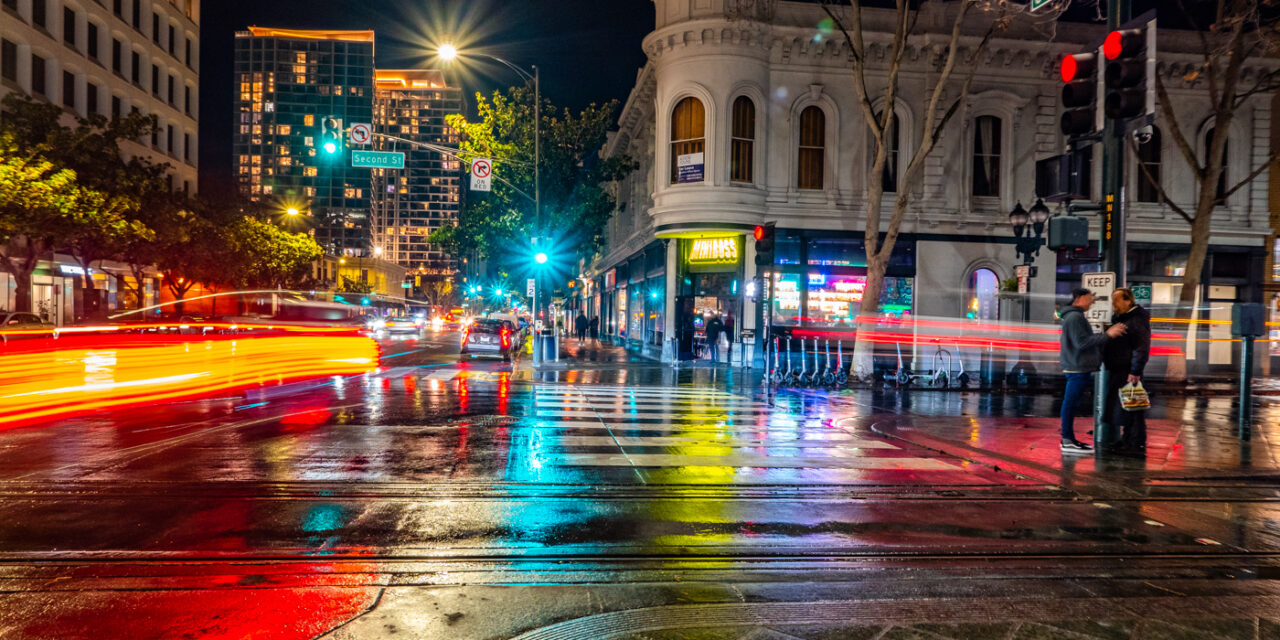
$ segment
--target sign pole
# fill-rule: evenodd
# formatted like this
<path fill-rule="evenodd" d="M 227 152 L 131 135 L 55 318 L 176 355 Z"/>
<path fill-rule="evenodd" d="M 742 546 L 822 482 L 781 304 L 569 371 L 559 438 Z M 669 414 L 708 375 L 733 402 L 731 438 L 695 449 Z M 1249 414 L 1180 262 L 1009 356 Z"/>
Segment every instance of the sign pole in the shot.
<path fill-rule="evenodd" d="M 1103 138 L 1102 181 L 1103 199 L 1103 210 L 1100 233 L 1100 254 L 1103 258 L 1102 271 L 1115 273 L 1116 287 L 1126 287 L 1127 279 L 1125 224 L 1125 184 L 1124 180 L 1125 150 L 1123 138 L 1126 130 L 1123 120 L 1107 118 Z M 1115 426 L 1109 423 L 1110 417 L 1105 415 L 1110 384 L 1108 373 L 1104 366 L 1095 378 L 1094 409 L 1094 447 L 1098 448 L 1109 445 L 1117 439 L 1118 434 L 1114 433 Z M 1108 30 L 1116 30 L 1131 19 L 1130 0 L 1110 0 L 1108 15 Z"/>

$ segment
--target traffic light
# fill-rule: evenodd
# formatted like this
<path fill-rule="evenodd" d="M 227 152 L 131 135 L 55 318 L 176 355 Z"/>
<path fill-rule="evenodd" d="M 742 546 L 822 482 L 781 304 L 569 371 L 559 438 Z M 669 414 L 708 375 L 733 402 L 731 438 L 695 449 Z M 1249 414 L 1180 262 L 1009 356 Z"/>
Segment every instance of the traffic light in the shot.
<path fill-rule="evenodd" d="M 1143 27 L 1113 31 L 1106 37 L 1102 49 L 1107 62 L 1104 77 L 1105 88 L 1104 109 L 1106 117 L 1114 119 L 1128 119 L 1154 112 L 1154 83 L 1155 25 L 1153 20 Z"/>
<path fill-rule="evenodd" d="M 1102 129 L 1103 125 L 1098 103 L 1100 82 L 1098 61 L 1099 57 L 1097 52 L 1089 52 L 1064 56 L 1061 66 L 1061 77 L 1064 83 L 1062 91 L 1062 102 L 1064 110 L 1060 120 L 1061 133 L 1069 137 L 1084 136 Z"/>
<path fill-rule="evenodd" d="M 341 149 L 342 143 L 342 120 L 332 116 L 326 116 L 321 120 L 322 130 L 320 138 L 320 147 L 327 154 L 332 155 L 337 153 Z"/>
<path fill-rule="evenodd" d="M 757 225 L 754 230 L 755 248 L 755 262 L 757 266 L 770 266 L 774 263 L 775 229 L 776 223 L 772 222 L 762 225 Z"/>

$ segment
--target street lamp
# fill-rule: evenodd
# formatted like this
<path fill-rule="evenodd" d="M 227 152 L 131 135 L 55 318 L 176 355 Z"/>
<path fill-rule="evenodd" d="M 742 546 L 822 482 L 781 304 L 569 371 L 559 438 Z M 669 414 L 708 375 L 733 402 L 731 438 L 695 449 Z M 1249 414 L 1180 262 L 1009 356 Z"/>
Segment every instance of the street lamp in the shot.
<path fill-rule="evenodd" d="M 540 69 L 537 65 L 532 66 L 532 74 L 520 66 L 497 56 L 482 53 L 476 54 L 499 63 L 511 70 L 524 80 L 533 84 L 535 93 L 534 118 L 535 131 L 534 142 L 535 163 L 534 161 L 535 176 L 534 195 L 536 229 L 534 242 L 537 243 L 537 236 L 543 233 L 545 224 L 541 214 L 540 199 L 540 160 L 541 138 L 540 132 L 541 110 L 540 85 Z M 451 43 L 445 43 L 438 47 L 436 51 L 438 57 L 443 61 L 452 61 L 458 58 L 460 53 L 456 46 Z M 535 322 L 541 308 L 539 303 L 543 290 L 540 272 L 535 277 L 535 297 L 533 307 Z M 538 344 L 533 351 L 534 363 L 539 365 L 543 355 Z M 546 260 L 545 254 L 540 253 L 539 264 L 545 264 Z"/>
<path fill-rule="evenodd" d="M 295 207 L 290 207 L 286 210 L 286 214 L 291 217 L 300 215 L 300 210 Z"/>

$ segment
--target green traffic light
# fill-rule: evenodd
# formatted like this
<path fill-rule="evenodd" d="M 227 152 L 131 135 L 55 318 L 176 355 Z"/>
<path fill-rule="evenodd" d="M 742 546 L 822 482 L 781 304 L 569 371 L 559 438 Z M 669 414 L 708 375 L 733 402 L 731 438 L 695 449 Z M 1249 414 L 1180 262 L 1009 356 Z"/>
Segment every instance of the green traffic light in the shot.
<path fill-rule="evenodd" d="M 535 261 L 539 264 L 545 264 L 548 260 L 547 254 L 543 252 L 540 252 L 535 255 Z"/>
<path fill-rule="evenodd" d="M 323 146 L 325 152 L 329 154 L 333 154 L 337 152 L 337 147 L 336 143 L 332 142 L 326 142 Z"/>

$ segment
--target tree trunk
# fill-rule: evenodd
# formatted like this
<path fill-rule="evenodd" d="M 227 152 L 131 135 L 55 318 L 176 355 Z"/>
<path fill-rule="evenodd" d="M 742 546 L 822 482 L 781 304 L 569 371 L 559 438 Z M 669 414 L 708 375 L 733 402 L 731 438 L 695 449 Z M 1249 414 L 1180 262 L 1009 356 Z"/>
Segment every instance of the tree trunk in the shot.
<path fill-rule="evenodd" d="M 97 318 L 101 311 L 101 300 L 98 296 L 90 271 L 90 265 L 96 260 L 91 258 L 86 259 L 72 255 L 83 272 L 81 279 L 81 296 L 84 306 L 84 318 Z"/>
<path fill-rule="evenodd" d="M 33 312 L 33 292 L 32 288 L 33 274 L 38 262 L 39 250 L 37 242 L 27 237 L 18 237 L 10 239 L 6 253 L 3 257 L 5 270 L 9 272 L 15 279 L 16 286 L 14 308 L 10 311 L 19 312 Z M 15 249 L 20 250 L 21 256 L 15 256 Z"/>
<path fill-rule="evenodd" d="M 1190 321 L 1195 319 L 1195 305 L 1203 271 L 1207 258 L 1215 196 L 1212 185 L 1207 189 L 1202 182 L 1200 200 L 1197 207 L 1197 213 L 1192 223 L 1190 249 L 1182 281 L 1182 288 L 1176 313 L 1177 319 L 1189 321 L 1185 324 L 1188 348 L 1196 350 L 1198 343 L 1199 325 Z M 1184 382 L 1187 378 L 1187 361 L 1195 353 L 1189 353 L 1184 357 L 1170 356 L 1167 361 L 1166 380 L 1176 382 Z M 1216 186 L 1216 178 L 1211 184 Z"/>
<path fill-rule="evenodd" d="M 13 311 L 20 312 L 33 312 L 32 299 L 32 276 L 31 272 L 19 269 L 12 273 L 16 282 L 15 305 Z"/>

